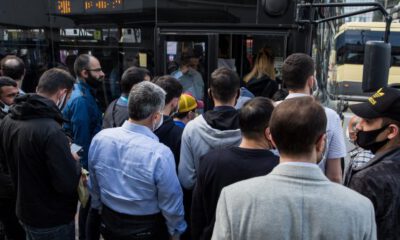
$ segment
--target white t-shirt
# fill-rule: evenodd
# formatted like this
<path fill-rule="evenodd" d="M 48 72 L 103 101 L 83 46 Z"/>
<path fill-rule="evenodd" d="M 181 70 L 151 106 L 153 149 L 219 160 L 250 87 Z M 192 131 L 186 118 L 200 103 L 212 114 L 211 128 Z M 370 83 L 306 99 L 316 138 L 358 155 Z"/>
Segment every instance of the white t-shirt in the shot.
<path fill-rule="evenodd" d="M 340 118 L 336 112 L 330 108 L 324 107 L 325 112 L 327 117 L 327 123 L 326 136 L 327 134 L 326 143 L 326 147 L 324 155 L 322 160 L 318 164 L 322 171 L 325 172 L 326 164 L 327 159 L 335 159 L 345 157 L 347 152 L 346 151 L 345 141 L 342 129 L 341 122 Z M 290 99 L 290 98 L 310 96 L 302 93 L 291 93 L 284 99 Z M 277 105 L 283 101 L 280 101 L 275 103 Z"/>

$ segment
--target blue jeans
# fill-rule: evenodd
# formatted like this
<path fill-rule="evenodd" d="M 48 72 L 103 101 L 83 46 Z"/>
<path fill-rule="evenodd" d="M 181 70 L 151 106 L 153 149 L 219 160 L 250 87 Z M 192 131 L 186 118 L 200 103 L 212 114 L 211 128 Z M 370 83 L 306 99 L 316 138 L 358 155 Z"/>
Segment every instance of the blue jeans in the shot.
<path fill-rule="evenodd" d="M 75 238 L 75 225 L 73 220 L 71 223 L 50 228 L 38 228 L 32 227 L 22 223 L 24 230 L 25 228 L 26 236 L 26 240 L 74 240 Z"/>

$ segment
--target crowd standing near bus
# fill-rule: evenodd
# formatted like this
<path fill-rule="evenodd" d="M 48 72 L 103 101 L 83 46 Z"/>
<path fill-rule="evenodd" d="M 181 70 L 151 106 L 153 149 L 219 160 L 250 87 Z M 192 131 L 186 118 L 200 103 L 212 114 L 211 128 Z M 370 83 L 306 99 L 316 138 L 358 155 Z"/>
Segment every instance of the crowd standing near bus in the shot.
<path fill-rule="evenodd" d="M 227 67 L 218 68 L 212 73 L 206 90 L 201 75 L 187 56 L 174 74 L 150 79 L 150 72 L 140 67 L 127 67 L 121 78 L 121 96 L 108 105 L 104 117 L 95 94 L 105 77 L 100 61 L 92 55 L 80 54 L 74 62 L 75 79 L 67 71 L 57 68 L 49 69 L 41 76 L 35 93 L 23 93 L 20 81 L 24 81 L 24 67 L 15 55 L 1 60 L 0 95 L 0 220 L 7 238 L 35 240 L 48 239 L 72 240 L 76 238 L 75 225 L 79 230 L 79 239 L 100 240 L 205 239 L 400 239 L 400 122 L 400 90 L 386 87 L 378 90 L 364 103 L 352 105 L 351 110 L 359 118 L 351 127 L 352 140 L 360 150 L 370 151 L 371 156 L 360 164 L 353 159 L 343 182 L 341 160 L 347 153 L 340 118 L 336 112 L 323 106 L 312 97 L 312 88 L 316 84 L 314 62 L 309 55 L 296 53 L 287 57 L 282 66 L 282 84 L 278 82 L 271 70 L 274 58 L 267 49 L 262 49 L 246 84 L 242 84 L 236 71 Z M 289 93 L 280 97 L 281 101 L 274 102 L 271 98 L 277 93 L 279 84 L 284 85 Z M 203 103 L 205 93 L 214 104 L 209 111 L 196 111 Z M 257 91 L 253 91 L 255 81 Z"/>

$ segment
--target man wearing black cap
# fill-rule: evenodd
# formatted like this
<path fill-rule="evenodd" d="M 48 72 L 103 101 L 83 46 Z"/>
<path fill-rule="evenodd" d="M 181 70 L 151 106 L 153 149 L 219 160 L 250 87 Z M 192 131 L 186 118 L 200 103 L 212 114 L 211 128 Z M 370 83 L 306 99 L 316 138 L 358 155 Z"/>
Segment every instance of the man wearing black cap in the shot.
<path fill-rule="evenodd" d="M 370 199 L 374 205 L 376 218 L 378 239 L 400 239 L 400 211 L 399 213 L 400 205 L 400 91 L 393 88 L 381 88 L 364 103 L 351 106 L 351 110 L 362 119 L 356 127 L 357 131 L 357 145 L 372 152 L 375 156 L 366 164 L 362 166 L 351 170 L 345 181 L 345 185 L 357 191 Z"/>

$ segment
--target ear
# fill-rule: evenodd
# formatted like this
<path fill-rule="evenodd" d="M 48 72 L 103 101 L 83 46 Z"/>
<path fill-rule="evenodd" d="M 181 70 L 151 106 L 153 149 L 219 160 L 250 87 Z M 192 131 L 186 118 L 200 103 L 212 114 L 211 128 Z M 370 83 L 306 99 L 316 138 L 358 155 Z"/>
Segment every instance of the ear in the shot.
<path fill-rule="evenodd" d="M 271 142 L 273 147 L 276 149 L 277 149 L 277 146 L 273 138 L 269 128 L 268 127 L 265 131 L 265 133 L 267 137 L 268 141 L 269 139 L 270 141 Z"/>
<path fill-rule="evenodd" d="M 81 76 L 85 78 L 89 77 L 89 71 L 88 71 L 85 69 L 83 69 L 80 73 Z"/>
<path fill-rule="evenodd" d="M 325 147 L 326 139 L 326 135 L 325 133 L 321 135 L 317 140 L 316 144 L 316 148 L 317 152 L 321 152 L 324 151 Z"/>
<path fill-rule="evenodd" d="M 178 106 L 179 104 L 179 97 L 176 97 L 172 99 L 173 106 L 174 108 Z"/>
<path fill-rule="evenodd" d="M 394 124 L 390 124 L 388 128 L 390 132 L 389 133 L 387 137 L 390 140 L 395 138 L 398 137 L 399 133 L 399 128 L 398 126 Z"/>
<path fill-rule="evenodd" d="M 209 97 L 212 99 L 213 98 L 212 95 L 211 88 L 208 88 L 207 92 L 208 92 Z"/>
<path fill-rule="evenodd" d="M 315 80 L 313 75 L 311 76 L 307 79 L 307 84 L 310 88 L 314 88 L 313 87 L 315 83 Z"/>

